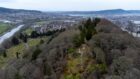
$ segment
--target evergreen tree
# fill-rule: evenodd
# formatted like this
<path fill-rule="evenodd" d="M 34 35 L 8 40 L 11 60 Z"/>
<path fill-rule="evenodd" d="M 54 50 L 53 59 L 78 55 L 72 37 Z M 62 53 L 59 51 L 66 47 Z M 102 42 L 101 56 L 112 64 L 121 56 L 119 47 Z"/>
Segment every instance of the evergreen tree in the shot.
<path fill-rule="evenodd" d="M 16 53 L 17 60 L 19 58 L 19 54 L 21 53 L 17 52 Z"/>
<path fill-rule="evenodd" d="M 32 31 L 31 36 L 31 38 L 36 38 L 40 35 L 35 31 Z"/>
<path fill-rule="evenodd" d="M 20 33 L 19 38 L 22 40 L 24 36 L 24 34 L 22 33 Z"/>
<path fill-rule="evenodd" d="M 97 24 L 95 24 L 99 22 L 99 19 L 96 18 L 94 21 L 91 21 L 90 17 L 84 24 L 84 26 L 80 26 L 79 28 L 81 32 L 81 36 L 85 38 L 87 39 L 85 40 L 90 40 L 91 39 L 93 34 L 96 34 L 96 29 L 95 28 Z"/>
<path fill-rule="evenodd" d="M 19 41 L 17 37 L 13 37 L 12 39 L 12 43 L 15 45 L 18 45 L 19 43 Z"/>
<path fill-rule="evenodd" d="M 79 47 L 83 42 L 84 44 L 85 40 L 90 40 L 94 34 L 98 33 L 97 32 L 95 28 L 97 24 L 100 20 L 101 19 L 95 18 L 95 20 L 93 21 L 89 18 L 83 25 L 79 26 L 80 34 L 80 36 L 75 36 L 74 39 L 74 43 L 76 47 Z"/>
<path fill-rule="evenodd" d="M 3 53 L 3 57 L 6 58 L 7 56 L 7 54 L 5 50 Z"/>
<path fill-rule="evenodd" d="M 28 39 L 26 34 L 25 33 L 23 40 L 24 43 L 27 43 Z"/>

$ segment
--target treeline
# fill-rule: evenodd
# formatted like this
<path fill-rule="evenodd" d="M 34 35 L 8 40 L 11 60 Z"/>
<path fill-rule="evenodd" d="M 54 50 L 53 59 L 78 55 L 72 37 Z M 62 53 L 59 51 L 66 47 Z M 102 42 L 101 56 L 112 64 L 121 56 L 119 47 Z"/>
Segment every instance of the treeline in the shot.
<path fill-rule="evenodd" d="M 40 33 L 36 31 L 32 31 L 30 35 L 28 35 L 25 33 L 20 33 L 19 35 L 15 36 L 11 39 L 12 44 L 14 45 L 18 45 L 20 42 L 20 40 L 25 43 L 27 43 L 29 38 L 33 38 L 33 39 L 46 36 L 50 36 L 58 32 L 62 32 L 66 30 L 64 29 L 60 29 L 62 30 L 54 30 L 41 33 Z"/>
<path fill-rule="evenodd" d="M 60 29 L 62 30 L 55 30 L 49 31 L 42 33 L 40 33 L 36 31 L 32 31 L 30 35 L 26 35 L 28 34 L 22 32 L 18 34 L 17 34 L 11 38 L 7 40 L 2 44 L 4 46 L 0 46 L 0 52 L 1 54 L 0 55 L 4 56 L 2 57 L 7 57 L 6 50 L 7 49 L 13 46 L 18 45 L 22 42 L 25 43 L 29 42 L 28 41 L 28 39 L 32 38 L 33 39 L 40 38 L 46 36 L 50 36 L 52 37 L 48 40 L 47 45 L 50 41 L 51 43 L 51 41 L 56 35 L 56 33 L 60 33 L 66 30 L 64 29 Z M 43 44 L 45 41 L 44 40 L 40 40 L 40 44 Z M 17 53 L 16 57 L 17 56 L 18 59 L 18 53 L 17 51 L 16 55 Z"/>

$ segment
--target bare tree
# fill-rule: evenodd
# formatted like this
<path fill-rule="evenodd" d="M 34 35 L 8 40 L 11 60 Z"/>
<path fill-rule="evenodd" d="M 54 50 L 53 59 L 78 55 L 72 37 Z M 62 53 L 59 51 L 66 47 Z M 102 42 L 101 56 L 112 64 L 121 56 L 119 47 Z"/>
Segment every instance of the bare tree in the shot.
<path fill-rule="evenodd" d="M 135 25 L 136 24 L 132 23 L 132 21 L 128 21 L 128 26 L 125 28 L 132 34 L 133 31 L 134 33 L 135 29 Z"/>

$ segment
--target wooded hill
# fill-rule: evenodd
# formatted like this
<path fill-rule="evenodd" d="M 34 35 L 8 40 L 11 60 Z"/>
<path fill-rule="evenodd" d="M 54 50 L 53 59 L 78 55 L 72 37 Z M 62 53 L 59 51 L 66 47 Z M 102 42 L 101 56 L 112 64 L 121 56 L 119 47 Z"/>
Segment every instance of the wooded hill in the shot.
<path fill-rule="evenodd" d="M 0 70 L 0 79 L 139 79 L 140 77 L 140 40 L 134 37 L 126 32 L 122 31 L 118 26 L 105 19 L 101 19 L 97 18 L 95 19 L 89 19 L 82 22 L 79 26 L 75 26 L 62 32 L 56 32 L 49 41 L 45 41 L 42 43 L 36 46 L 32 47 L 27 50 L 25 50 L 23 55 L 18 58 L 11 59 L 4 68 Z"/>

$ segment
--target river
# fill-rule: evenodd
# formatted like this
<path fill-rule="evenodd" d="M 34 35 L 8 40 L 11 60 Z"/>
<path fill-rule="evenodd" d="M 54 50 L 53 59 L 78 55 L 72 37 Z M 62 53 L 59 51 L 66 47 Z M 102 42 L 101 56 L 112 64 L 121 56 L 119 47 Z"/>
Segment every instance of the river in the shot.
<path fill-rule="evenodd" d="M 1 45 L 4 41 L 5 40 L 11 37 L 23 27 L 25 25 L 21 25 L 17 26 L 16 28 L 14 28 L 10 31 L 1 36 L 0 37 L 0 43 Z"/>

